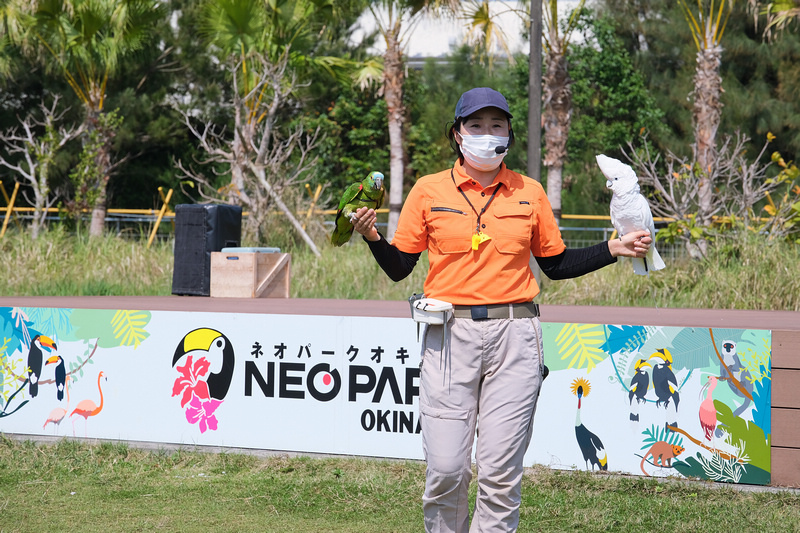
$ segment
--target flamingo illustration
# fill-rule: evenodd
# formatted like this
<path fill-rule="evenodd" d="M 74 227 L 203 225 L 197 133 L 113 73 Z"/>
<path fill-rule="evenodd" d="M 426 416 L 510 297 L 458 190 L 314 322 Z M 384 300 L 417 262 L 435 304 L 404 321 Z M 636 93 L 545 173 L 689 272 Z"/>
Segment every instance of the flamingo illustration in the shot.
<path fill-rule="evenodd" d="M 65 417 L 68 409 L 70 400 L 69 397 L 69 383 L 72 378 L 70 376 L 66 376 L 65 381 L 65 388 L 66 392 L 67 400 L 66 408 L 58 407 L 54 408 L 50 413 L 47 418 L 43 426 L 43 430 L 49 422 L 56 426 L 55 431 L 58 431 L 57 425 L 58 427 Z"/>
<path fill-rule="evenodd" d="M 714 376 L 709 376 L 707 381 L 700 393 L 701 397 L 705 391 L 705 398 L 702 402 L 699 409 L 699 417 L 701 426 L 704 432 L 705 439 L 710 441 L 717 424 L 717 413 L 713 401 L 713 392 L 718 382 L 718 378 Z"/>
<path fill-rule="evenodd" d="M 91 399 L 86 399 L 79 402 L 76 407 L 70 415 L 71 417 L 76 414 L 85 418 L 85 436 L 87 435 L 86 430 L 88 423 L 88 417 L 97 415 L 102 411 L 104 403 L 103 393 L 101 387 L 101 380 L 105 375 L 102 370 L 98 375 L 98 388 L 100 396 L 100 405 L 98 406 Z M 74 434 L 74 419 L 73 421 L 73 436 Z"/>

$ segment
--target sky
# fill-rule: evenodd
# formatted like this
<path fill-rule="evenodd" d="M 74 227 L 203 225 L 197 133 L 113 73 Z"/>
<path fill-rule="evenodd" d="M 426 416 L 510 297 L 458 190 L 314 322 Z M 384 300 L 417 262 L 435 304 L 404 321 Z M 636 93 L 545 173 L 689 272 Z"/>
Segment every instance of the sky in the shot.
<path fill-rule="evenodd" d="M 434 19 L 426 17 L 420 21 L 406 40 L 405 57 L 411 58 L 441 57 L 450 53 L 451 48 L 467 41 L 468 37 L 464 21 L 455 19 Z M 505 39 L 512 53 L 527 52 L 529 47 L 527 39 L 522 36 L 530 23 L 523 9 L 528 6 L 529 2 L 489 0 L 490 12 L 496 16 L 497 22 L 504 32 Z M 358 19 L 357 26 L 361 29 L 355 32 L 354 38 L 359 41 L 365 33 L 372 31 L 376 28 L 376 21 L 368 11 Z M 577 2 L 573 0 L 562 0 L 559 4 L 559 11 L 573 8 Z M 379 38 L 373 51 L 377 56 L 386 50 L 383 41 Z"/>

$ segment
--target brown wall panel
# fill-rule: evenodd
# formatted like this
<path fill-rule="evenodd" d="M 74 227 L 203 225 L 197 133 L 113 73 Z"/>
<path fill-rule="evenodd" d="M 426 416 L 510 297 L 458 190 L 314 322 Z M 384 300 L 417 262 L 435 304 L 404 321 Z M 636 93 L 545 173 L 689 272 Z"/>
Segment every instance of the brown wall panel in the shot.
<path fill-rule="evenodd" d="M 773 332 L 772 363 L 772 368 L 783 368 L 800 369 L 800 331 L 782 330 L 777 330 Z"/>
<path fill-rule="evenodd" d="M 771 486 L 796 487 L 800 487 L 800 449 L 794 448 L 783 448 L 773 446 L 771 450 Z"/>
<path fill-rule="evenodd" d="M 771 411 L 771 416 L 772 446 L 779 447 L 796 448 L 800 451 L 800 409 L 795 409 L 779 408 L 773 407 Z"/>
<path fill-rule="evenodd" d="M 791 370 L 787 369 L 773 368 L 771 376 L 772 378 L 772 407 L 785 408 L 793 408 L 800 409 L 800 370 Z"/>

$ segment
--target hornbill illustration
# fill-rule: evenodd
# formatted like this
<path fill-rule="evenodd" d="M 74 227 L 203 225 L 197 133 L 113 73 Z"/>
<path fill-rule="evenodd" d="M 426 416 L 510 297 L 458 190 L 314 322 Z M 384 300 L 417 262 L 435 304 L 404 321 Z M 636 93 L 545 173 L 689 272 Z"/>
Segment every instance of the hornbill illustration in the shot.
<path fill-rule="evenodd" d="M 59 355 L 55 355 L 46 360 L 46 365 L 58 363 L 55 369 L 55 381 L 57 389 L 57 398 L 60 402 L 64 397 L 66 378 L 65 364 L 63 358 Z"/>
<path fill-rule="evenodd" d="M 631 407 L 630 416 L 630 420 L 634 422 L 639 422 L 639 417 L 638 411 L 639 407 L 639 403 L 646 403 L 645 396 L 648 390 L 650 381 L 649 375 L 644 367 L 652 367 L 645 359 L 639 359 L 634 366 L 635 373 L 630 382 L 629 389 L 629 403 Z"/>
<path fill-rule="evenodd" d="M 180 342 L 175 352 L 172 363 L 173 368 L 183 356 L 192 351 L 197 350 L 205 351 L 212 368 L 220 368 L 217 372 L 210 373 L 207 379 L 210 397 L 220 400 L 224 399 L 229 389 L 232 379 L 235 363 L 235 358 L 232 345 L 227 337 L 218 331 L 208 328 L 199 328 L 188 333 Z"/>
<path fill-rule="evenodd" d="M 672 400 L 674 412 L 674 418 L 672 422 L 666 424 L 677 427 L 677 411 L 680 399 L 676 379 L 671 366 L 673 360 L 670 352 L 666 349 L 659 349 L 649 357 L 652 359 L 656 359 L 656 363 L 653 367 L 652 375 L 653 387 L 657 396 L 656 407 L 660 407 L 663 403 L 664 410 L 667 411 Z"/>
<path fill-rule="evenodd" d="M 590 431 L 582 424 L 580 415 L 581 411 L 581 403 L 582 397 L 587 396 L 591 389 L 590 383 L 581 377 L 573 381 L 571 389 L 573 393 L 578 397 L 578 405 L 575 424 L 575 432 L 577 440 L 588 470 L 590 462 L 593 471 L 595 465 L 601 470 L 608 470 L 607 455 L 603 445 L 599 437 Z"/>
<path fill-rule="evenodd" d="M 30 347 L 27 360 L 29 384 L 29 392 L 32 398 L 38 396 L 38 383 L 41 373 L 43 362 L 43 356 L 42 347 L 50 351 L 57 349 L 55 342 L 47 336 L 41 335 L 36 335 L 31 341 Z"/>

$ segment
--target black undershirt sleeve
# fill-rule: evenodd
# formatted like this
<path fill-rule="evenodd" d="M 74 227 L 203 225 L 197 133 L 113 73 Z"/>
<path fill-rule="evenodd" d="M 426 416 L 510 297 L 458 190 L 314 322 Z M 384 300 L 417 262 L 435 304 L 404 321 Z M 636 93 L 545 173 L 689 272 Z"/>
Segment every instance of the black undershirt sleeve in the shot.
<path fill-rule="evenodd" d="M 369 247 L 378 264 L 393 281 L 398 282 L 407 277 L 413 270 L 421 254 L 419 253 L 408 253 L 400 251 L 397 247 L 389 243 L 382 234 L 379 233 L 380 239 L 374 242 L 362 237 Z"/>
<path fill-rule="evenodd" d="M 602 242 L 589 247 L 574 249 L 567 249 L 559 255 L 548 257 L 536 257 L 537 262 L 542 270 L 550 279 L 557 280 L 577 277 L 589 273 L 616 262 L 616 258 L 610 255 L 607 242 Z M 369 247 L 371 252 L 379 265 L 390 278 L 396 282 L 403 280 L 411 273 L 416 265 L 421 254 L 403 252 L 387 241 L 383 235 L 379 233 L 380 239 L 374 242 L 362 237 Z"/>
<path fill-rule="evenodd" d="M 583 248 L 567 249 L 559 255 L 548 257 L 535 257 L 541 269 L 550 279 L 557 280 L 573 278 L 589 273 L 616 262 L 616 258 L 611 255 L 607 242 L 602 242 L 595 245 Z"/>

